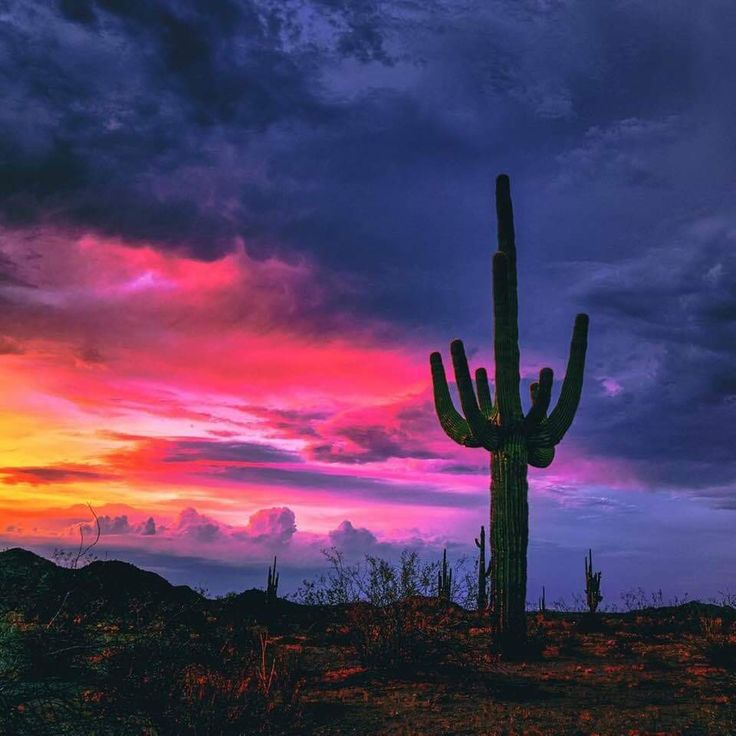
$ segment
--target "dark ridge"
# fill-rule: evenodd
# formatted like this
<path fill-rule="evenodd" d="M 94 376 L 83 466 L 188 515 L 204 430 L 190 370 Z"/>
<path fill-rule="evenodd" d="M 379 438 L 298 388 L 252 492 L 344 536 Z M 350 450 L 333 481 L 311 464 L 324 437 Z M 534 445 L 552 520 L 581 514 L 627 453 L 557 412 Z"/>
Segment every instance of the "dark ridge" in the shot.
<path fill-rule="evenodd" d="M 154 596 L 163 600 L 179 601 L 184 603 L 201 602 L 204 598 L 186 585 L 175 586 L 154 572 L 143 570 L 130 563 L 116 560 L 95 561 L 74 571 L 75 583 L 81 587 L 111 600 L 128 597 L 132 594 L 136 596 Z"/>
<path fill-rule="evenodd" d="M 15 547 L 6 550 L 0 551 L 0 570 L 5 569 L 5 566 L 23 566 L 49 569 L 58 567 L 53 562 L 37 554 L 19 547 Z"/>
<path fill-rule="evenodd" d="M 253 588 L 238 594 L 232 594 L 211 602 L 212 610 L 216 610 L 220 616 L 229 621 L 234 622 L 249 620 L 259 623 L 267 623 L 272 627 L 280 628 L 282 625 L 288 629 L 290 625 L 309 626 L 321 621 L 326 622 L 333 617 L 334 612 L 322 606 L 300 604 L 280 597 L 274 601 L 269 601 L 264 590 Z"/>
<path fill-rule="evenodd" d="M 164 610 L 198 616 L 215 611 L 233 623 L 245 621 L 277 623 L 291 621 L 310 625 L 324 615 L 320 607 L 303 605 L 282 599 L 267 602 L 265 590 L 253 589 L 211 601 L 185 585 L 173 585 L 160 575 L 119 560 L 94 561 L 77 569 L 66 568 L 28 550 L 15 548 L 0 553 L 0 613 L 13 610 L 37 620 L 49 620 L 63 606 L 63 611 L 98 616 L 127 616 L 134 610 L 151 615 Z"/>
<path fill-rule="evenodd" d="M 63 603 L 67 608 L 82 612 L 93 610 L 101 612 L 118 613 L 128 610 L 132 602 L 138 602 L 157 608 L 186 604 L 194 606 L 202 605 L 205 600 L 188 586 L 174 586 L 155 573 L 139 569 L 133 565 L 122 561 L 96 561 L 77 569 L 66 568 L 27 550 L 15 548 L 0 553 L 0 611 L 17 610 L 35 618 L 43 619 L 53 615 Z"/>

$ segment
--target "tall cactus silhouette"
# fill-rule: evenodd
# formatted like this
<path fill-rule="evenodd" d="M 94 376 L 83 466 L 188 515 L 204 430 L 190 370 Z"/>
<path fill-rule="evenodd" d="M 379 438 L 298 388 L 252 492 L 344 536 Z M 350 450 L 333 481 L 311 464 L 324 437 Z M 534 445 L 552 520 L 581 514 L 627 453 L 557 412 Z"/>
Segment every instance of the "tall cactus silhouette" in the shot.
<path fill-rule="evenodd" d="M 495 399 L 492 399 L 487 373 L 482 367 L 476 371 L 474 388 L 462 340 L 451 342 L 452 360 L 463 416 L 454 408 L 440 352 L 433 352 L 430 357 L 435 405 L 440 424 L 448 436 L 462 446 L 489 450 L 491 459 L 491 512 L 490 516 L 491 596 L 495 626 L 501 647 L 510 652 L 526 639 L 526 596 L 528 529 L 528 497 L 527 466 L 546 467 L 553 461 L 556 446 L 570 427 L 579 403 L 582 388 L 588 328 L 588 315 L 578 314 L 575 321 L 567 368 L 557 405 L 549 414 L 553 376 L 551 368 L 542 368 L 539 380 L 531 385 L 531 408 L 524 414 L 519 389 L 520 385 L 516 248 L 509 178 L 501 174 L 496 181 L 496 207 L 498 222 L 498 249 L 493 258 L 493 303 L 495 370 Z"/>
<path fill-rule="evenodd" d="M 277 557 L 274 555 L 273 567 L 269 567 L 268 572 L 266 594 L 265 599 L 267 603 L 273 603 L 277 601 L 278 586 L 279 582 L 279 574 L 276 570 Z"/>
<path fill-rule="evenodd" d="M 441 568 L 438 572 L 438 598 L 442 601 L 448 603 L 452 600 L 452 570 L 448 568 L 447 559 L 447 550 L 443 549 L 443 559 Z"/>

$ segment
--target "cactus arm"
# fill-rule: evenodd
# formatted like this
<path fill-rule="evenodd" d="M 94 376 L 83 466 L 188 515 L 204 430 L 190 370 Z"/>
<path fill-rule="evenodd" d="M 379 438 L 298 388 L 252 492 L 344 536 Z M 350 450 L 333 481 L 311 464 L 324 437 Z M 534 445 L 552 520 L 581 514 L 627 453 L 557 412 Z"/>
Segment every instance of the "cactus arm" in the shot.
<path fill-rule="evenodd" d="M 480 410 L 487 419 L 491 419 L 493 415 L 493 406 L 490 388 L 487 373 L 484 368 L 478 368 L 475 373 L 477 390 Z"/>
<path fill-rule="evenodd" d="M 528 460 L 528 464 L 534 467 L 541 468 L 546 468 L 551 464 L 555 456 L 555 447 L 538 447 L 529 449 Z"/>
<path fill-rule="evenodd" d="M 586 314 L 578 314 L 575 322 L 566 372 L 559 399 L 555 408 L 548 417 L 547 428 L 554 444 L 558 444 L 571 425 L 578 406 L 582 390 L 587 342 L 587 338 L 589 319 Z"/>
<path fill-rule="evenodd" d="M 433 352 L 430 357 L 435 409 L 441 426 L 445 432 L 452 440 L 461 445 L 472 448 L 481 447 L 480 443 L 475 439 L 467 421 L 456 411 L 451 397 L 441 356 L 439 352 Z"/>
<path fill-rule="evenodd" d="M 586 314 L 578 314 L 575 321 L 566 373 L 562 386 L 561 393 L 556 406 L 547 419 L 542 422 L 530 438 L 530 446 L 552 446 L 559 443 L 570 426 L 578 406 L 582 389 L 586 350 L 589 319 Z"/>
<path fill-rule="evenodd" d="M 511 425 L 523 417 L 519 392 L 520 377 L 519 368 L 519 354 L 516 324 L 511 312 L 509 295 L 508 272 L 509 267 L 507 255 L 500 251 L 494 255 L 493 264 L 494 337 L 496 402 L 502 425 Z"/>
<path fill-rule="evenodd" d="M 489 450 L 496 450 L 500 444 L 500 433 L 498 427 L 488 421 L 479 408 L 474 389 L 462 340 L 454 340 L 451 344 L 451 351 L 457 385 L 464 414 L 473 436 L 483 447 Z"/>
<path fill-rule="evenodd" d="M 545 368 L 540 371 L 540 378 L 539 383 L 533 383 L 531 387 L 532 408 L 525 419 L 525 428 L 529 431 L 533 431 L 546 417 L 546 412 L 550 403 L 553 374 L 551 369 Z M 529 447 L 528 464 L 534 467 L 545 468 L 551 464 L 555 456 L 555 450 L 554 446 Z"/>
<path fill-rule="evenodd" d="M 525 419 L 524 423 L 526 431 L 531 431 L 539 425 L 546 416 L 549 406 L 551 398 L 551 392 L 553 381 L 553 371 L 549 368 L 542 368 L 539 374 L 539 382 L 532 385 L 531 389 L 532 397 L 532 406 Z"/>

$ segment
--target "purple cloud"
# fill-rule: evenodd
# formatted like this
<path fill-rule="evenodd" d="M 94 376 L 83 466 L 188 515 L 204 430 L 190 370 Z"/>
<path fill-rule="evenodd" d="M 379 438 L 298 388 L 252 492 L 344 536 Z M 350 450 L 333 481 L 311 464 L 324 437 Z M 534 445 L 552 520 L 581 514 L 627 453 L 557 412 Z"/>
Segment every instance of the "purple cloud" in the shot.
<path fill-rule="evenodd" d="M 261 509 L 250 516 L 248 524 L 243 533 L 248 537 L 258 541 L 263 541 L 283 543 L 289 541 L 297 530 L 294 511 L 285 507 L 276 507 L 267 509 Z"/>

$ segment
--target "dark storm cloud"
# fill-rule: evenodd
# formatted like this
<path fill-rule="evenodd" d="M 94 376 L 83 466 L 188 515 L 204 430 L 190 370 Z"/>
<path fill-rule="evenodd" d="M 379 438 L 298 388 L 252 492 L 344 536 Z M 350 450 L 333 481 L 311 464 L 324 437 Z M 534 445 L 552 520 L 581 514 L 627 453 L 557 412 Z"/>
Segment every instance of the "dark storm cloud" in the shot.
<path fill-rule="evenodd" d="M 337 266 L 375 270 L 422 262 L 409 293 L 390 280 L 379 295 L 384 305 L 410 312 L 428 284 L 422 270 L 457 251 L 476 254 L 489 238 L 489 179 L 500 167 L 527 168 L 524 159 L 598 120 L 632 107 L 639 85 L 649 84 L 648 106 L 683 95 L 687 90 L 667 80 L 684 79 L 693 66 L 693 40 L 684 11 L 673 10 L 654 25 L 645 9 L 607 11 L 573 3 L 570 7 L 498 4 L 492 9 L 433 2 L 420 8 L 409 3 L 318 0 L 305 4 L 256 1 L 201 4 L 172 0 L 11 3 L 2 29 L 8 103 L 3 113 L 3 209 L 7 220 L 17 224 L 47 218 L 128 238 L 183 247 L 203 258 L 215 257 L 244 235 L 252 248 L 307 248 Z"/>
<path fill-rule="evenodd" d="M 76 465 L 59 465 L 57 466 L 29 466 L 0 468 L 0 475 L 3 483 L 10 484 L 28 483 L 34 485 L 41 485 L 59 483 L 68 483 L 102 481 L 114 478 L 111 474 Z"/>
<path fill-rule="evenodd" d="M 483 504 L 485 498 L 483 494 L 476 494 L 432 489 L 419 484 L 396 483 L 375 478 L 323 472 L 316 470 L 309 470 L 248 466 L 228 466 L 209 470 L 198 473 L 201 477 L 238 482 L 258 483 L 271 486 L 283 486 L 289 488 L 343 493 L 371 500 L 415 505 L 442 506 L 453 508 L 473 508 Z"/>
<path fill-rule="evenodd" d="M 598 316 L 607 355 L 601 355 L 599 368 L 616 377 L 617 389 L 612 394 L 593 384 L 577 435 L 584 446 L 600 453 L 632 460 L 640 476 L 652 484 L 701 489 L 735 482 L 736 462 L 732 449 L 736 434 L 736 378 L 736 324 L 732 316 L 736 307 L 736 259 L 733 248 L 736 222 L 732 216 L 722 216 L 695 223 L 672 235 L 673 242 L 603 274 L 588 289 L 584 299 Z"/>
<path fill-rule="evenodd" d="M 263 421 L 274 430 L 275 435 L 281 438 L 298 439 L 309 439 L 319 436 L 313 424 L 329 417 L 328 413 L 318 411 L 286 410 L 273 407 L 267 407 L 248 405 L 234 407 Z"/>
<path fill-rule="evenodd" d="M 429 401 L 418 401 L 414 397 L 391 407 L 384 407 L 384 411 L 377 421 L 375 415 L 359 411 L 346 413 L 332 422 L 327 422 L 316 426 L 315 439 L 309 443 L 307 452 L 310 457 L 323 462 L 355 464 L 378 463 L 394 458 L 437 459 L 446 457 L 446 452 L 438 452 L 434 449 L 432 440 L 436 429 L 436 415 L 433 404 Z"/>
<path fill-rule="evenodd" d="M 487 463 L 481 464 L 473 464 L 449 463 L 441 466 L 441 472 L 443 473 L 465 475 L 487 475 L 489 470 Z"/>
<path fill-rule="evenodd" d="M 225 462 L 275 463 L 282 462 L 287 463 L 302 462 L 298 454 L 281 450 L 273 446 L 255 443 L 198 439 L 178 439 L 167 442 L 165 454 L 162 458 L 164 462 L 191 462 L 202 461 Z"/>
<path fill-rule="evenodd" d="M 417 438 L 397 427 L 390 427 L 375 425 L 359 425 L 357 426 L 344 426 L 334 429 L 329 442 L 324 444 L 315 443 L 309 452 L 314 459 L 327 462 L 354 463 L 358 464 L 380 462 L 393 458 L 406 458 L 429 459 L 445 456 L 416 445 Z M 335 439 L 345 438 L 350 441 L 354 450 L 345 450 L 335 443 Z"/>
<path fill-rule="evenodd" d="M 281 125 L 311 126 L 327 121 L 334 113 L 319 95 L 318 50 L 324 44 L 326 56 L 372 58 L 380 55 L 380 38 L 369 30 L 374 20 L 337 5 L 323 19 L 334 24 L 333 36 L 321 44 L 302 36 L 306 31 L 297 21 L 298 4 L 223 1 L 205 6 L 191 2 L 97 0 L 88 2 L 10 3 L 1 30 L 6 105 L 1 119 L 3 174 L 0 192 L 5 222 L 17 226 L 50 218 L 74 228 L 90 228 L 134 241 L 147 240 L 188 249 L 203 259 L 215 257 L 233 245 L 235 236 L 248 234 L 256 224 L 247 222 L 247 210 L 231 202 L 242 198 L 259 211 L 269 208 L 271 189 L 257 172 L 263 157 L 250 157 L 250 147 L 263 148 L 270 128 Z"/>

